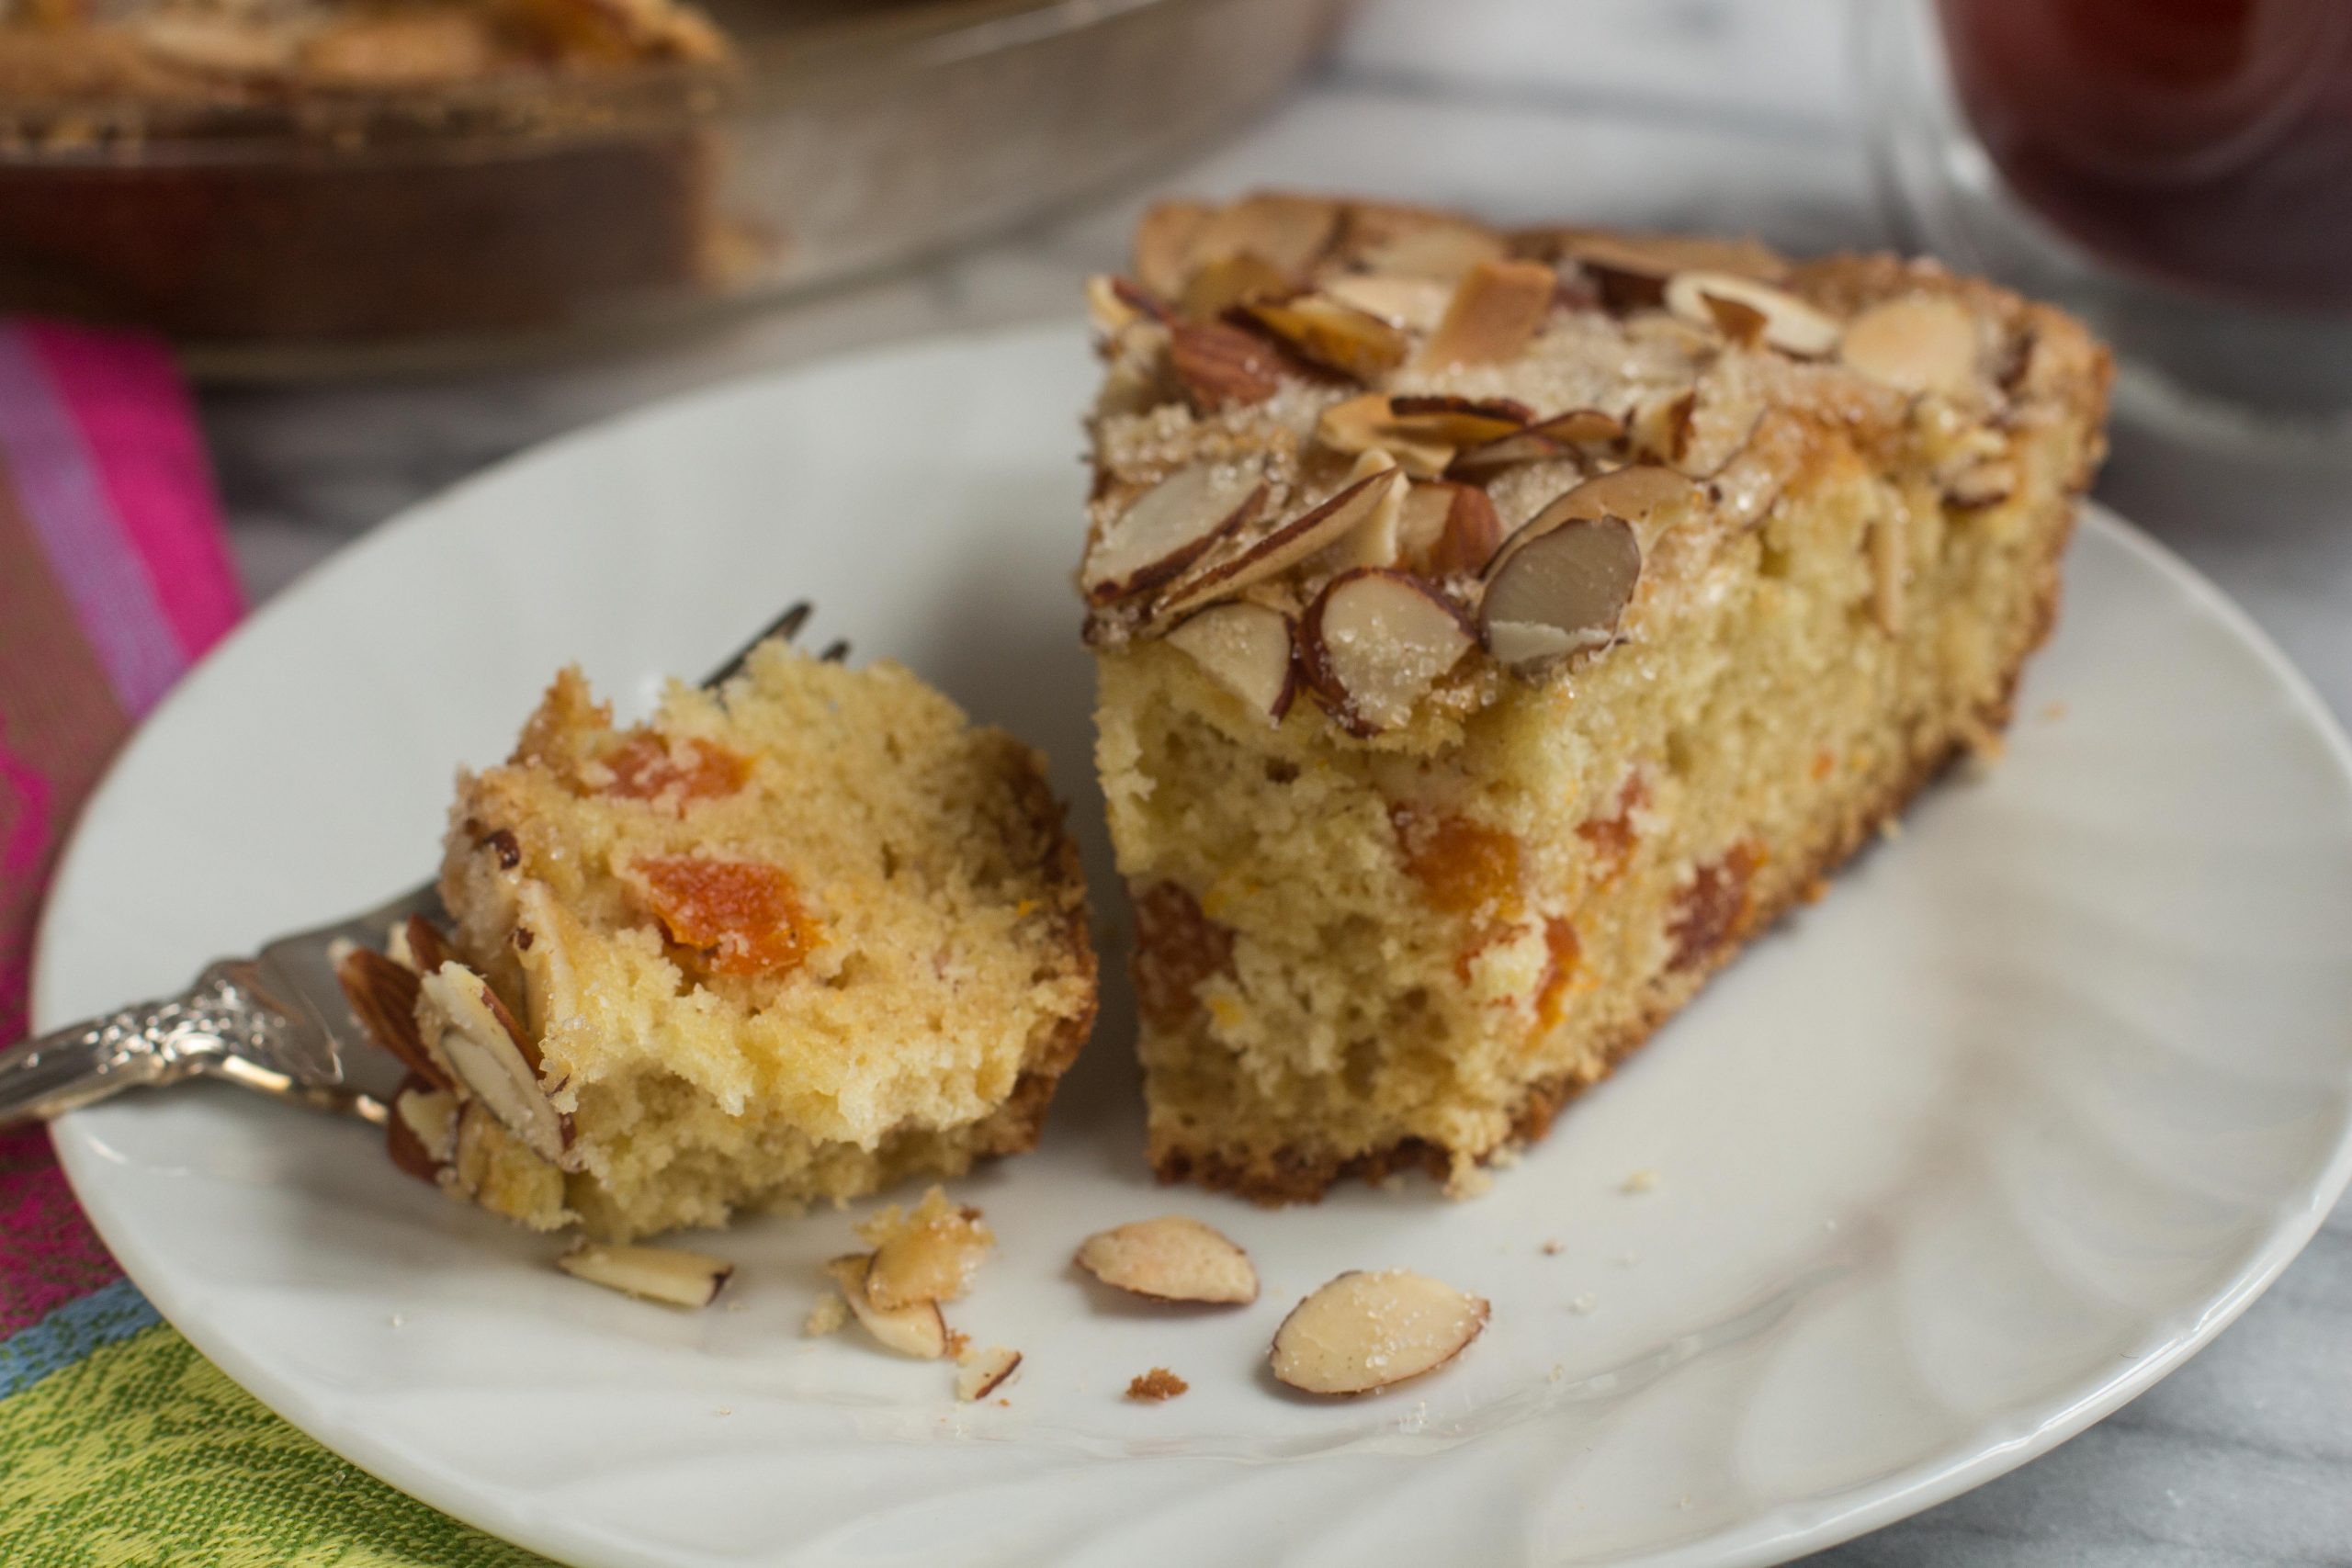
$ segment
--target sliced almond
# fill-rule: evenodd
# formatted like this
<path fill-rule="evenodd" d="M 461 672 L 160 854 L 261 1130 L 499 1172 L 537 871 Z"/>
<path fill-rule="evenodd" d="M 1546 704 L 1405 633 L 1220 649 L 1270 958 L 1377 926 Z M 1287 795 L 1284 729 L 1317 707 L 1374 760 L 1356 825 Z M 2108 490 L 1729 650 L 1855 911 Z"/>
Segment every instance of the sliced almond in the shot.
<path fill-rule="evenodd" d="M 1634 464 L 1585 479 L 1555 498 L 1505 539 L 1485 570 L 1490 580 L 1512 553 L 1555 528 L 1577 519 L 1594 521 L 1615 515 L 1634 525 L 1639 534 L 1650 531 L 1654 519 L 1699 505 L 1706 498 L 1699 487 L 1681 474 L 1655 464 Z"/>
<path fill-rule="evenodd" d="M 1733 528 L 1747 528 L 1762 520 L 1789 483 L 1802 468 L 1813 448 L 1813 430 L 1806 419 L 1788 408 L 1776 406 L 1764 411 L 1742 445 L 1711 477 L 1708 488 L 1719 516 Z"/>
<path fill-rule="evenodd" d="M 1178 303 L 1182 315 L 1200 321 L 1215 321 L 1227 311 L 1250 302 L 1291 295 L 1295 287 L 1291 275 L 1252 254 L 1241 253 L 1211 260 L 1199 267 L 1188 279 Z"/>
<path fill-rule="evenodd" d="M 1326 197 L 1260 192 L 1212 211 L 1191 238 L 1190 252 L 1194 267 L 1243 253 L 1263 260 L 1291 278 L 1303 278 L 1337 240 L 1342 213 L 1339 203 Z"/>
<path fill-rule="evenodd" d="M 1449 395 L 1395 395 L 1390 398 L 1387 429 L 1411 439 L 1461 447 L 1492 441 L 1524 428 L 1532 417 L 1531 410 L 1510 400 L 1476 400 Z"/>
<path fill-rule="evenodd" d="M 1510 553 L 1491 575 L 1478 610 L 1481 639 L 1498 660 L 1522 675 L 1533 675 L 1577 653 L 1609 645 L 1640 576 L 1641 552 L 1631 524 L 1614 515 L 1598 519 L 1572 518 L 1548 529 Z"/>
<path fill-rule="evenodd" d="M 1272 1371 L 1283 1383 L 1315 1394 L 1349 1395 L 1374 1393 L 1437 1369 L 1459 1355 L 1484 1329 L 1491 1314 L 1488 1302 L 1430 1278 L 1403 1269 L 1345 1272 L 1302 1301 L 1277 1329 L 1272 1347 Z"/>
<path fill-rule="evenodd" d="M 1269 493 L 1261 469 L 1252 464 L 1210 459 L 1186 464 L 1145 491 L 1102 528 L 1089 548 L 1080 570 L 1081 587 L 1091 604 L 1116 603 L 1172 580 L 1216 542 L 1253 521 Z"/>
<path fill-rule="evenodd" d="M 1397 518 L 1407 485 L 1390 484 L 1380 502 L 1351 532 L 1329 548 L 1318 565 L 1334 571 L 1366 566 L 1390 567 L 1398 559 Z M 1358 455 L 1346 483 L 1396 470 L 1398 466 L 1385 450 L 1376 449 Z"/>
<path fill-rule="evenodd" d="M 1023 1360 L 1021 1352 L 1001 1347 L 993 1347 L 970 1355 L 963 1360 L 956 1376 L 956 1388 L 957 1399 L 968 1403 L 984 1399 L 1004 1385 L 1014 1374 Z"/>
<path fill-rule="evenodd" d="M 1913 295 L 1883 302 L 1861 311 L 1848 323 L 1838 347 L 1838 357 L 1847 367 L 1907 391 L 1961 392 L 1976 384 L 1979 344 L 1977 321 L 1962 302 L 1944 295 Z"/>
<path fill-rule="evenodd" d="M 1432 581 L 1481 572 L 1500 544 L 1502 530 L 1496 509 L 1487 492 L 1474 486 L 1447 480 L 1413 482 L 1400 507 L 1397 528 L 1398 558 L 1408 570 Z"/>
<path fill-rule="evenodd" d="M 1172 300 L 1180 297 L 1192 273 L 1193 244 L 1210 216 L 1210 208 L 1196 202 L 1176 201 L 1158 203 L 1147 209 L 1136 227 L 1133 249 L 1134 271 L 1138 281 L 1159 299 Z"/>
<path fill-rule="evenodd" d="M 403 932 L 412 964 L 420 975 L 432 974 L 458 955 L 437 926 L 423 915 L 413 915 L 407 922 Z"/>
<path fill-rule="evenodd" d="M 1480 474 L 1521 463 L 1594 456 L 1612 450 L 1626 439 L 1625 422 L 1601 409 L 1571 409 L 1461 451 L 1448 470 L 1453 475 Z"/>
<path fill-rule="evenodd" d="M 1187 321 L 1175 322 L 1170 330 L 1170 366 L 1195 411 L 1204 413 L 1262 402 L 1278 391 L 1288 368 L 1279 349 L 1252 333 L 1223 323 Z"/>
<path fill-rule="evenodd" d="M 459 1106 L 454 1094 L 428 1084 L 413 1073 L 395 1095 L 387 1124 L 387 1149 L 393 1165 L 406 1173 L 432 1183 L 456 1157 Z"/>
<path fill-rule="evenodd" d="M 1361 380 L 1372 381 L 1401 366 L 1410 350 L 1410 340 L 1405 333 L 1376 315 L 1319 294 L 1304 294 L 1281 301 L 1266 300 L 1241 306 L 1242 312 L 1308 361 Z"/>
<path fill-rule="evenodd" d="M 1818 358 L 1837 348 L 1843 329 L 1839 321 L 1784 290 L 1738 274 L 1711 271 L 1684 271 L 1668 278 L 1663 295 L 1666 306 L 1675 316 L 1699 325 L 1714 327 L 1743 341 L 1760 341 L 1789 355 Z M 1733 333 L 1719 310 L 1727 303 L 1761 320 Z"/>
<path fill-rule="evenodd" d="M 450 1028 L 439 1043 L 459 1083 L 534 1153 L 548 1161 L 563 1165 L 571 1139 L 570 1118 L 555 1109 L 542 1082 L 539 1052 L 481 976 L 454 961 L 421 979 L 422 994 L 449 1021 Z"/>
<path fill-rule="evenodd" d="M 827 1265 L 854 1316 L 876 1342 L 898 1353 L 917 1359 L 937 1359 L 948 1353 L 949 1333 L 935 1302 L 920 1302 L 888 1311 L 874 1305 L 866 1293 L 870 1255 L 854 1254 L 834 1258 Z"/>
<path fill-rule="evenodd" d="M 1361 569 L 1333 579 L 1311 604 L 1300 626 L 1301 665 L 1308 685 L 1344 728 L 1361 737 L 1396 728 L 1410 720 L 1414 707 L 1477 641 L 1460 611 L 1423 581 L 1392 570 Z"/>
<path fill-rule="evenodd" d="M 558 1258 L 558 1266 L 572 1276 L 637 1298 L 690 1309 L 708 1306 L 735 1271 L 732 1264 L 707 1254 L 667 1247 L 582 1243 Z"/>
<path fill-rule="evenodd" d="M 1161 615 L 1175 615 L 1193 607 L 1229 598 L 1248 586 L 1272 577 L 1346 536 L 1388 499 L 1390 488 L 1404 483 L 1402 473 L 1391 468 L 1349 483 L 1315 506 L 1277 526 L 1244 549 L 1178 585 L 1157 609 Z"/>
<path fill-rule="evenodd" d="M 1900 513 L 1879 517 L 1870 526 L 1867 542 L 1872 576 L 1872 613 L 1879 628 L 1889 637 L 1899 637 L 1904 627 L 1904 598 L 1909 570 L 1905 557 L 1904 533 Z"/>
<path fill-rule="evenodd" d="M 1133 294 L 1120 289 L 1120 280 L 1109 275 L 1093 275 L 1085 283 L 1085 295 L 1090 323 L 1104 337 L 1114 337 L 1129 326 L 1148 319 L 1148 315 Z"/>
<path fill-rule="evenodd" d="M 1464 274 L 1442 320 L 1423 347 L 1419 363 L 1432 367 L 1502 363 L 1517 358 L 1531 344 L 1552 309 L 1557 281 L 1552 268 L 1538 262 L 1480 262 Z"/>
<path fill-rule="evenodd" d="M 1626 423 L 1628 450 L 1645 462 L 1682 467 L 1688 453 L 1698 400 L 1695 387 L 1678 390 L 1660 391 L 1643 397 L 1629 412 Z"/>
<path fill-rule="evenodd" d="M 1391 325 L 1409 332 L 1430 332 L 1439 324 L 1453 294 L 1450 280 L 1383 272 L 1347 275 L 1322 283 L 1321 291 L 1340 302 L 1379 318 Z"/>
<path fill-rule="evenodd" d="M 1187 617 L 1167 632 L 1167 640 L 1191 657 L 1211 679 L 1277 726 L 1292 704 L 1296 684 L 1293 623 L 1290 617 L 1266 605 L 1238 601 L 1210 606 Z"/>
<path fill-rule="evenodd" d="M 421 987 L 420 976 L 382 953 L 365 948 L 354 948 L 337 962 L 336 974 L 349 1005 L 369 1038 L 432 1088 L 445 1090 L 454 1087 L 441 1064 L 426 1049 L 420 1033 L 416 1006 Z"/>
<path fill-rule="evenodd" d="M 960 1298 L 995 1241 L 977 1209 L 950 1204 L 936 1186 L 910 1213 L 902 1215 L 895 1204 L 859 1230 L 862 1237 L 876 1247 L 870 1257 L 865 1288 L 868 1303 L 887 1313 L 922 1303 L 938 1303 Z"/>
<path fill-rule="evenodd" d="M 168 13 L 141 17 L 133 33 L 141 50 L 157 60 L 205 73 L 233 76 L 276 74 L 293 64 L 293 30 L 227 15 Z"/>
<path fill-rule="evenodd" d="M 1189 1216 L 1169 1215 L 1121 1225 L 1089 1236 L 1076 1253 L 1076 1263 L 1105 1283 L 1131 1293 L 1159 1301 L 1226 1304 L 1248 1303 L 1258 1298 L 1258 1277 L 1246 1253 L 1216 1229 Z"/>
<path fill-rule="evenodd" d="M 1780 257 L 1754 241 L 1675 235 L 1585 231 L 1563 236 L 1562 247 L 1593 281 L 1605 308 L 1619 313 L 1663 305 L 1666 283 L 1675 273 L 1701 270 L 1768 279 L 1781 276 L 1785 267 Z"/>
<path fill-rule="evenodd" d="M 1351 261 L 1368 273 L 1406 275 L 1419 278 L 1452 283 L 1475 265 L 1506 259 L 1507 244 L 1500 235 L 1474 224 L 1455 220 L 1435 218 L 1404 226 L 1358 250 Z"/>
<path fill-rule="evenodd" d="M 1454 456 L 1454 447 L 1444 443 L 1410 437 L 1393 428 L 1390 400 L 1380 393 L 1366 393 L 1327 407 L 1318 419 L 1317 436 L 1323 445 L 1344 454 L 1359 454 L 1374 450 L 1385 451 L 1409 475 L 1432 478 L 1444 470 Z"/>

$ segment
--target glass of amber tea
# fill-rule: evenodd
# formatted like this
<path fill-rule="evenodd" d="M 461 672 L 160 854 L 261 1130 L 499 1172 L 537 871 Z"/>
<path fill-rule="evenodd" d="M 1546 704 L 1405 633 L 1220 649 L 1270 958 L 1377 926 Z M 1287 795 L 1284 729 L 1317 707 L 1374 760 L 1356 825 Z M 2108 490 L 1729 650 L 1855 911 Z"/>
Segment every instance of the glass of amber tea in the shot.
<path fill-rule="evenodd" d="M 1875 168 L 1897 220 L 1922 248 L 2076 310 L 2117 348 L 2124 395 L 2143 412 L 2267 444 L 2289 443 L 2352 456 L 2352 0 L 1857 0 Z"/>

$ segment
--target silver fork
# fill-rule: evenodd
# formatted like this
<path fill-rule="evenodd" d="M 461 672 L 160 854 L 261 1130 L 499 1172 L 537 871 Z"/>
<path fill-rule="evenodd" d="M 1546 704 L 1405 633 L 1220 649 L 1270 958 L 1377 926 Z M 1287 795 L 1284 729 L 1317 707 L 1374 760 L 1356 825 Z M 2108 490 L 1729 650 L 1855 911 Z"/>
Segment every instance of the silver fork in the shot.
<path fill-rule="evenodd" d="M 57 1115 L 136 1087 L 156 1087 L 209 1076 L 274 1097 L 382 1124 L 401 1069 L 368 1036 L 351 1010 L 337 976 L 335 959 L 350 944 L 379 946 L 392 925 L 416 914 L 446 916 L 434 882 L 429 882 L 375 908 L 268 942 L 254 956 L 216 960 L 184 994 L 132 1006 L 0 1050 L 0 1128 Z M 754 647 L 772 637 L 794 638 L 813 611 L 802 601 L 785 611 L 707 678 L 704 686 L 715 687 L 740 671 Z M 846 640 L 835 640 L 817 657 L 837 663 L 850 653 Z"/>

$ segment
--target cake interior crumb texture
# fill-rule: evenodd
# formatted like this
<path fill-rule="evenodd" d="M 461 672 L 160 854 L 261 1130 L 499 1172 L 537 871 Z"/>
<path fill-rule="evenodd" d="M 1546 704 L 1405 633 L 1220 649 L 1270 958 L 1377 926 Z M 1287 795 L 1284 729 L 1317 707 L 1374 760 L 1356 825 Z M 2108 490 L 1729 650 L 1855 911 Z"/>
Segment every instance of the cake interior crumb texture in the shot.
<path fill-rule="evenodd" d="M 541 1081 L 571 1123 L 563 1171 L 537 1159 L 485 1117 L 485 1149 L 459 1152 L 456 1182 L 469 1195 L 528 1224 L 619 1238 L 726 1221 L 733 1211 L 851 1198 L 915 1172 L 959 1175 L 977 1158 L 1031 1147 L 1055 1085 L 1090 1030 L 1096 991 L 1078 861 L 1035 752 L 999 730 L 971 727 L 955 705 L 893 662 L 854 671 L 768 644 L 716 695 L 673 684 L 649 725 L 617 729 L 575 671 L 559 675 L 506 763 L 461 779 L 441 880 L 461 953 L 508 999 L 542 1055 Z"/>
<path fill-rule="evenodd" d="M 1256 383 L 1187 356 L 1185 310 L 1128 279 L 1103 323 L 1108 378 L 1094 416 L 1094 537 L 1164 477 L 1200 458 L 1258 464 L 1273 494 L 1257 527 L 1299 513 L 1366 468 L 1333 445 L 1332 407 L 1371 392 L 1510 403 L 1507 423 L 1590 407 L 1622 422 L 1616 436 L 1468 474 L 1442 450 L 1421 469 L 1485 490 L 1506 539 L 1568 490 L 1622 468 L 1658 468 L 1690 481 L 1636 521 L 1642 574 L 1606 644 L 1529 672 L 1474 644 L 1400 723 L 1363 735 L 1318 687 L 1275 718 L 1148 622 L 1148 594 L 1097 613 L 1098 763 L 1134 911 L 1151 1158 L 1159 1171 L 1276 1201 L 1318 1196 L 1335 1178 L 1422 1167 L 1463 1190 L 1657 1029 L 1752 936 L 1802 899 L 1956 755 L 1995 751 L 2023 661 L 2052 627 L 2075 508 L 2102 449 L 2107 356 L 2070 318 L 1992 287 L 1884 255 L 1790 264 L 1755 246 L 1723 245 L 1693 261 L 1769 285 L 1758 309 L 1677 310 L 1665 291 L 1678 244 L 1568 230 L 1504 234 L 1446 218 L 1292 197 L 1147 219 L 1136 269 L 1192 296 L 1256 276 L 1390 311 L 1408 350 L 1350 375 L 1311 337 L 1285 344 L 1229 307 L 1216 323 L 1230 363 L 1258 354 Z M 1467 365 L 1416 356 L 1468 255 L 1554 268 L 1558 290 L 1510 356 Z M 1306 625 L 1310 603 L 1363 552 L 1351 543 L 1241 594 Z M 1957 344 L 1952 373 L 1928 385 L 1858 336 L 1864 319 L 1895 335 L 1933 327 Z M 1474 567 L 1428 585 L 1475 624 L 1484 583 Z M 1793 353 L 1765 340 L 1781 313 L 1826 335 Z M 1437 277 L 1382 274 L 1395 256 Z M 1258 234 L 1273 255 L 1234 265 Z"/>

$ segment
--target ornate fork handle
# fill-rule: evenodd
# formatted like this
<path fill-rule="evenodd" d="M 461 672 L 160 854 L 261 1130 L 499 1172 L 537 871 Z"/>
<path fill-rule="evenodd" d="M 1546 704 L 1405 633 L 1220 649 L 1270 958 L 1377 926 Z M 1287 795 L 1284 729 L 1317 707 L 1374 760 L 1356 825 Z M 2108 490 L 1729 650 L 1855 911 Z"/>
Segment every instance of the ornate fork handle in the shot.
<path fill-rule="evenodd" d="M 251 960 L 223 960 L 209 966 L 187 992 L 78 1023 L 0 1052 L 0 1127 L 54 1116 L 131 1088 L 166 1085 L 201 1073 L 231 1077 L 250 1088 L 380 1120 L 375 1101 L 353 1090 L 303 1085 L 268 1063 L 281 1059 L 291 1024 L 257 987 Z"/>

